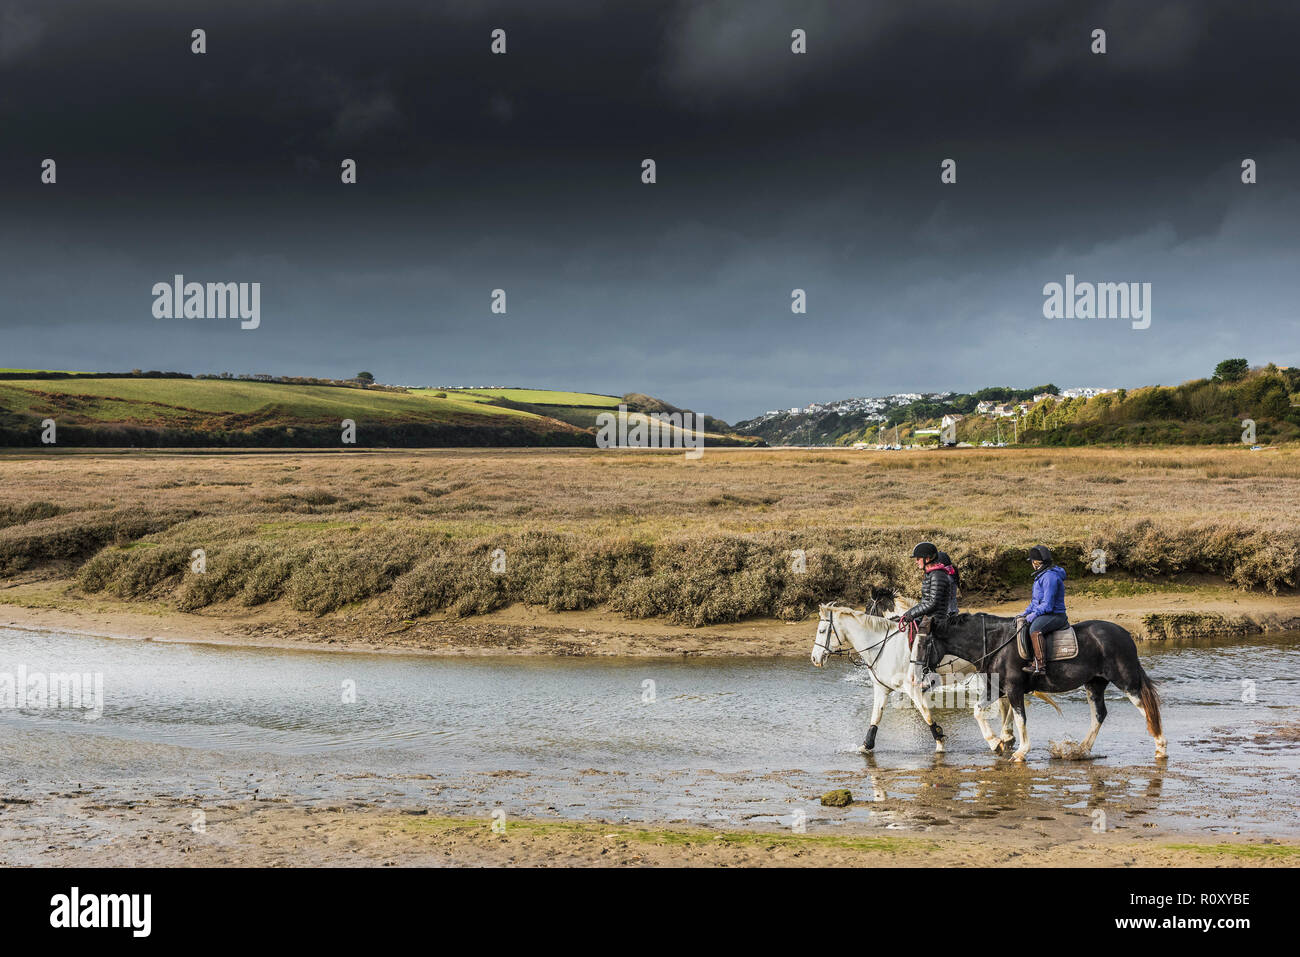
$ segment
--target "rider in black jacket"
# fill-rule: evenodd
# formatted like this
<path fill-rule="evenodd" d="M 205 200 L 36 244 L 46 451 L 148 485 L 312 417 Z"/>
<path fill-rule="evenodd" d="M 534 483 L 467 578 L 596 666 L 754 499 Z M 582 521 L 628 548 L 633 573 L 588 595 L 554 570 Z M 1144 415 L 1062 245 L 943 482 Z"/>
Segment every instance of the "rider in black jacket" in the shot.
<path fill-rule="evenodd" d="M 953 584 L 948 565 L 940 563 L 938 549 L 931 542 L 921 542 L 914 548 L 912 556 L 923 575 L 921 601 L 901 616 L 903 622 L 921 621 L 923 630 L 928 631 L 929 619 L 938 616 L 943 617 L 949 614 Z"/>

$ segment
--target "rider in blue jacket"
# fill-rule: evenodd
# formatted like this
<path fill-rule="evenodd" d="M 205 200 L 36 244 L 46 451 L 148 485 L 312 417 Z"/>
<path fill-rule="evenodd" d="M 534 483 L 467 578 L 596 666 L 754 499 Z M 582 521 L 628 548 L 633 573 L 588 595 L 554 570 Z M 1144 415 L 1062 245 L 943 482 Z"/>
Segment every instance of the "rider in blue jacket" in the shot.
<path fill-rule="evenodd" d="M 1031 674 L 1044 674 L 1046 670 L 1042 642 L 1042 634 L 1069 627 L 1065 604 L 1065 587 L 1066 571 L 1061 566 L 1054 564 L 1051 553 L 1044 545 L 1035 545 L 1029 552 L 1028 557 L 1034 567 L 1034 575 L 1031 602 L 1019 617 L 1022 622 L 1027 621 L 1034 652 L 1034 662 L 1023 669 Z"/>

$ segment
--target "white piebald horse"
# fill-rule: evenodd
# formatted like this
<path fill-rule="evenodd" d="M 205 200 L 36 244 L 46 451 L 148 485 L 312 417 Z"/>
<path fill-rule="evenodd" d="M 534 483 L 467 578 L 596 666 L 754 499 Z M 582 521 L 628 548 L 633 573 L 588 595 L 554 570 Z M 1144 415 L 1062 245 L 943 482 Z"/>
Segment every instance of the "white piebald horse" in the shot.
<path fill-rule="evenodd" d="M 912 657 L 906 634 L 897 619 L 867 613 L 836 603 L 820 604 L 819 624 L 811 657 L 813 666 L 822 667 L 830 655 L 847 653 L 850 645 L 870 672 L 874 687 L 874 700 L 870 726 L 865 740 L 858 750 L 863 754 L 873 751 L 877 732 L 890 691 L 900 692 L 912 702 L 934 736 L 936 753 L 943 753 L 943 730 L 934 720 L 925 696 L 925 688 L 918 682 L 908 680 Z M 1012 711 L 1005 697 L 997 700 L 1002 734 L 995 735 L 984 714 L 987 705 L 977 687 L 974 715 L 986 742 L 994 753 L 1006 754 L 1015 740 L 1012 731 Z M 946 655 L 934 671 L 947 683 L 958 683 L 978 673 L 970 662 Z M 896 607 L 911 607 L 900 598 Z"/>

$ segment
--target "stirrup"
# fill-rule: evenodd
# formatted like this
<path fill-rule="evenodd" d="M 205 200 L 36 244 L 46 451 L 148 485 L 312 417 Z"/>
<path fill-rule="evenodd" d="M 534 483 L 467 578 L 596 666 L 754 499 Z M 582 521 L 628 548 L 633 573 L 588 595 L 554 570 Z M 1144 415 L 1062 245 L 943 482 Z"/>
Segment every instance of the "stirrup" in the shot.
<path fill-rule="evenodd" d="M 1045 666 L 1046 665 L 1040 666 L 1038 661 L 1035 660 L 1025 666 L 1022 670 L 1031 675 L 1045 675 L 1047 672 Z"/>

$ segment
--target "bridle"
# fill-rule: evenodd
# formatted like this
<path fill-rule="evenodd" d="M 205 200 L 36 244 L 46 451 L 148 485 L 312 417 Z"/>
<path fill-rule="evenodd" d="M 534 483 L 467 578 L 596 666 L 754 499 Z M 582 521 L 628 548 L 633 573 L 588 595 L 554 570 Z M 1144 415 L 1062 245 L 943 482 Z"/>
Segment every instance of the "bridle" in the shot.
<path fill-rule="evenodd" d="M 900 690 L 881 680 L 875 671 L 874 666 L 883 654 L 885 644 L 893 637 L 903 633 L 902 629 L 889 631 L 881 640 L 859 651 L 851 642 L 846 643 L 837 631 L 834 616 L 836 608 L 833 604 L 828 610 L 826 618 L 818 618 L 828 623 L 826 642 L 823 646 L 820 634 L 813 648 L 824 648 L 827 655 L 844 655 L 857 666 L 866 667 L 876 682 L 894 691 Z M 878 602 L 873 599 L 868 606 L 868 614 L 881 617 L 875 614 L 878 609 Z M 878 648 L 879 650 L 869 663 L 866 659 L 866 653 Z M 831 649 L 831 639 L 833 635 L 840 647 L 834 650 Z"/>
<path fill-rule="evenodd" d="M 1004 648 L 1017 638 L 1019 629 L 1013 629 L 1012 636 L 990 651 L 988 650 L 987 633 L 987 615 L 978 612 L 981 626 L 981 645 L 982 653 L 979 659 L 972 663 L 976 672 L 982 672 L 982 666 L 985 661 Z M 926 667 L 926 661 L 910 659 L 910 663 Z M 932 639 L 932 634 L 926 634 L 926 640 Z M 921 642 L 917 641 L 916 648 L 920 648 Z"/>

